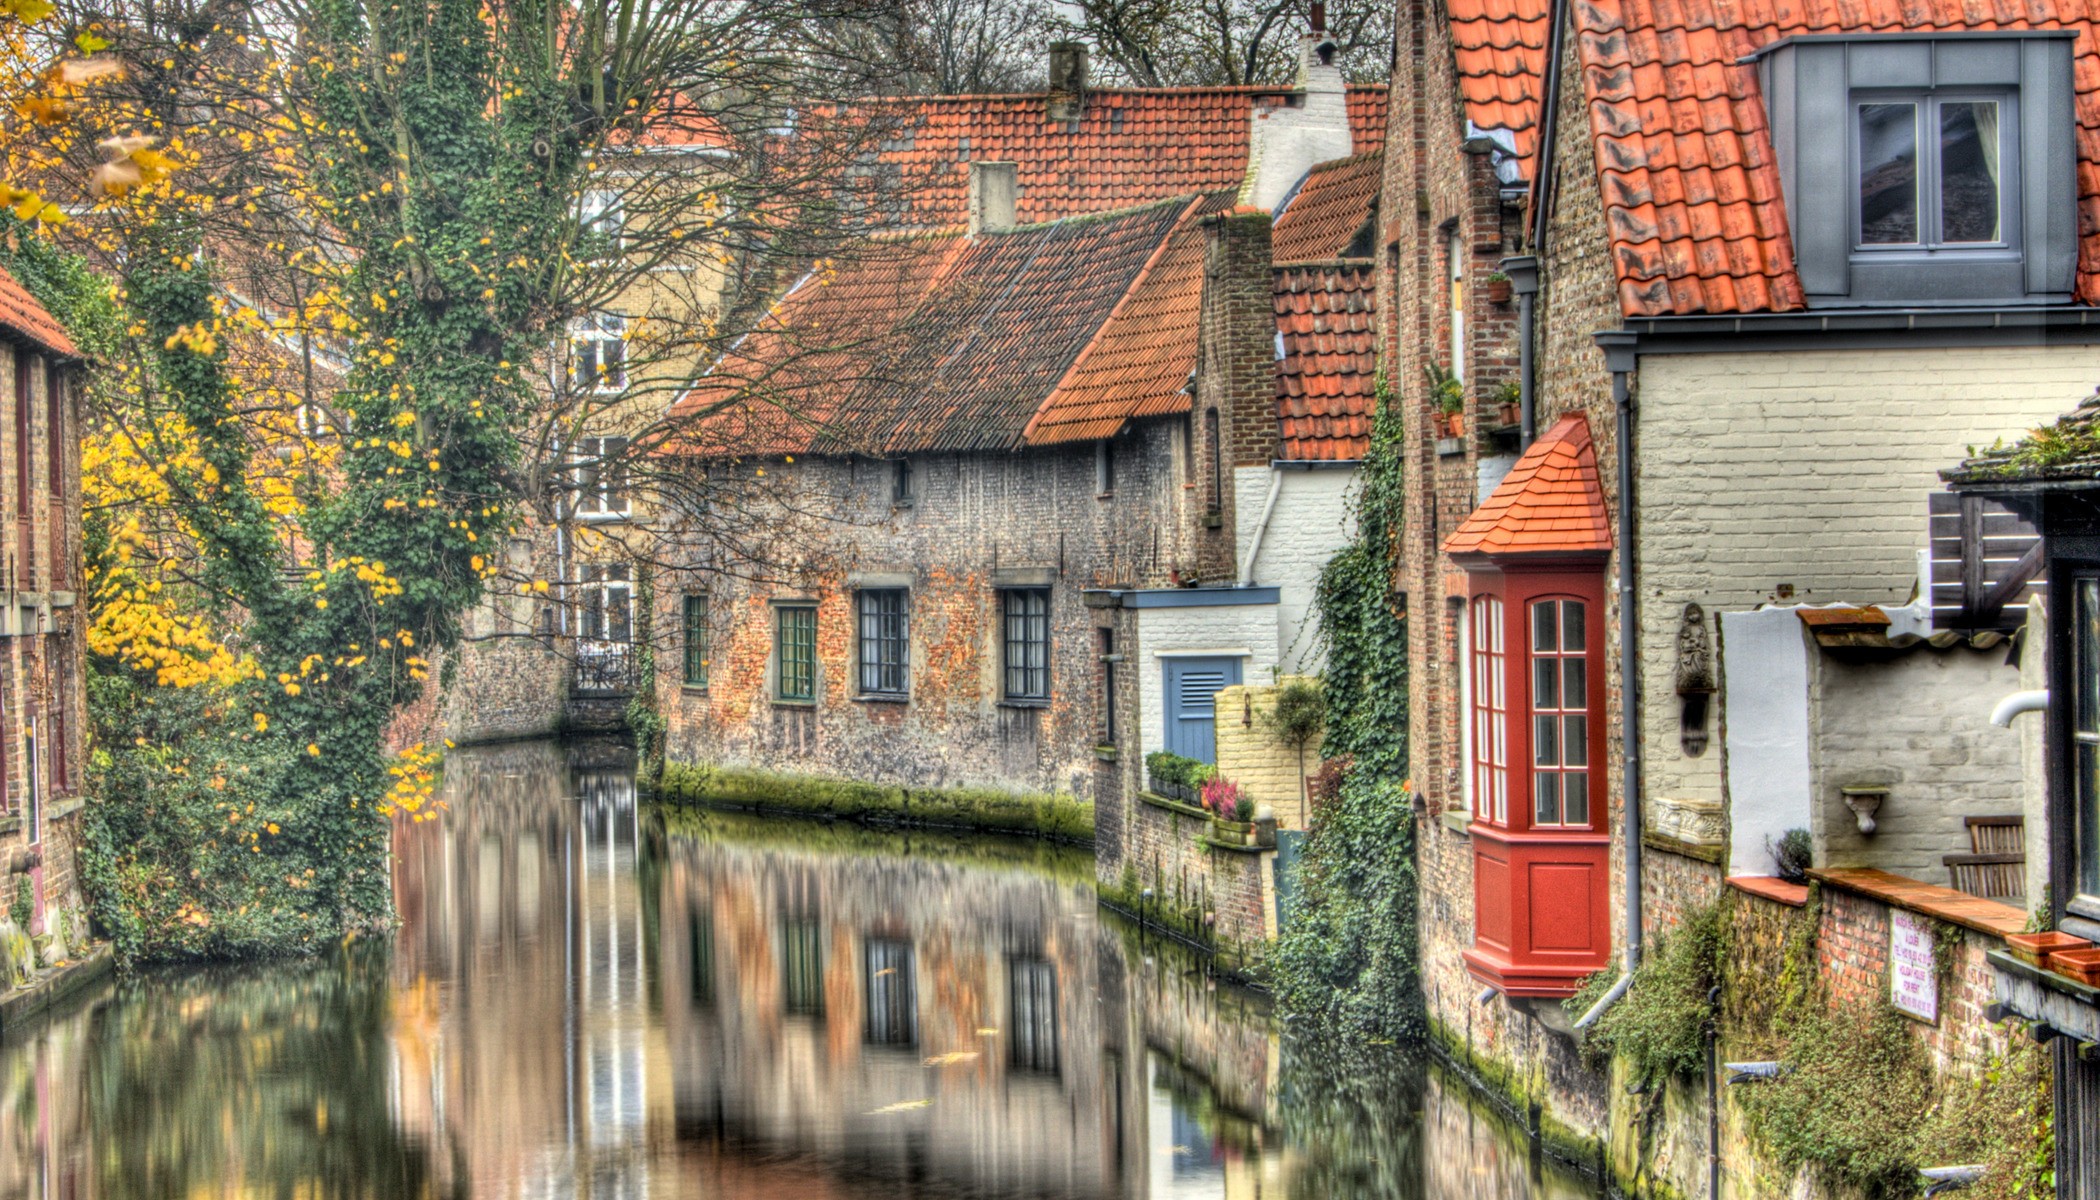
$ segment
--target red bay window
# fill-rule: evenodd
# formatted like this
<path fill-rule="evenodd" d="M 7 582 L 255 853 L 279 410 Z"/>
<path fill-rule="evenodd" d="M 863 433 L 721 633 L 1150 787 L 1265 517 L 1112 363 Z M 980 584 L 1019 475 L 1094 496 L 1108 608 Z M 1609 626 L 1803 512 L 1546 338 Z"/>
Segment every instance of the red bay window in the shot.
<path fill-rule="evenodd" d="M 1586 423 L 1579 415 L 1564 418 L 1534 444 L 1496 491 L 1444 546 L 1467 574 L 1466 722 L 1474 872 L 1475 940 L 1464 959 L 1473 975 L 1511 996 L 1565 996 L 1609 958 L 1609 842 L 1604 766 L 1604 571 L 1612 540 Z"/>

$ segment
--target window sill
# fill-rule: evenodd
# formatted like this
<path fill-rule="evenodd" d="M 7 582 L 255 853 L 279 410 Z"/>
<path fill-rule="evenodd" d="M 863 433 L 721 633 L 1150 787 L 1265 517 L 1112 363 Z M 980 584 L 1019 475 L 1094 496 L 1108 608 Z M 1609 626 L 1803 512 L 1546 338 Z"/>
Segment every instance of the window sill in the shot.
<path fill-rule="evenodd" d="M 631 510 L 614 513 L 607 512 L 593 513 L 579 513 L 577 519 L 586 523 L 620 523 L 632 520 Z"/>
<path fill-rule="evenodd" d="M 710 688 L 706 685 L 680 684 L 680 694 L 703 697 L 710 695 Z"/>
<path fill-rule="evenodd" d="M 1461 836 L 1470 836 L 1471 817 L 1467 813 L 1460 811 L 1445 811 L 1439 815 L 1439 821 L 1448 829 Z"/>
<path fill-rule="evenodd" d="M 1095 498 L 1099 501 L 1108 501 L 1113 499 L 1115 494 L 1112 490 L 1108 491 L 1101 491 L 1096 493 Z"/>
<path fill-rule="evenodd" d="M 777 708 L 785 708 L 814 710 L 818 703 L 814 700 L 785 699 L 777 697 L 770 700 L 771 706 Z"/>
<path fill-rule="evenodd" d="M 855 703 L 904 705 L 909 703 L 910 697 L 908 693 L 898 694 L 870 693 L 856 694 L 852 699 Z"/>
<path fill-rule="evenodd" d="M 1051 705 L 1048 698 L 1037 699 L 1019 698 L 1002 698 L 996 702 L 999 707 L 1019 709 L 1046 709 Z"/>

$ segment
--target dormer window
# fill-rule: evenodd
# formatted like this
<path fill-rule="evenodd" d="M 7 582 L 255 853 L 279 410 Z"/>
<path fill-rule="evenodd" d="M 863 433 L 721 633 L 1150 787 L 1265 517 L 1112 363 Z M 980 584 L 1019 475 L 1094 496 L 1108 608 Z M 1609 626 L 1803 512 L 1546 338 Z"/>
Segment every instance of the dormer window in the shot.
<path fill-rule="evenodd" d="M 2077 254 L 2070 34 L 2057 32 L 1833 35 L 1790 38 L 1759 51 L 1763 87 L 1799 273 L 1811 307 L 2041 304 L 2069 302 Z"/>

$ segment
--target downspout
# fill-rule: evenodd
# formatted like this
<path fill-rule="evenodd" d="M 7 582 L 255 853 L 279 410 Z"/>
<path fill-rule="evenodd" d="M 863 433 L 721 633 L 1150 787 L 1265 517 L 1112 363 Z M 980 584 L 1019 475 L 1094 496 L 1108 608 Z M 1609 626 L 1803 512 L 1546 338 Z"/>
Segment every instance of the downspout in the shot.
<path fill-rule="evenodd" d="M 1245 562 L 1242 564 L 1239 583 L 1241 587 L 1252 586 L 1255 578 L 1254 569 L 1261 547 L 1281 490 L 1283 474 L 1281 469 L 1272 465 L 1271 484 L 1265 499 L 1250 545 Z"/>
<path fill-rule="evenodd" d="M 1592 335 L 1604 352 L 1611 375 L 1616 418 L 1617 482 L 1617 539 L 1621 710 L 1624 867 L 1624 964 L 1622 977 L 1575 1025 L 1586 1029 L 1625 993 L 1640 962 L 1642 946 L 1641 844 L 1642 810 L 1639 734 L 1640 703 L 1634 553 L 1633 406 L 1629 378 L 1636 366 L 1638 337 L 1630 330 L 1613 330 Z"/>
<path fill-rule="evenodd" d="M 1518 303 L 1519 381 L 1521 414 L 1519 452 L 1529 448 L 1535 439 L 1536 427 L 1535 393 L 1536 365 L 1534 339 L 1536 299 L 1539 287 L 1539 260 L 1536 254 L 1503 258 L 1498 267 L 1509 279 Z"/>

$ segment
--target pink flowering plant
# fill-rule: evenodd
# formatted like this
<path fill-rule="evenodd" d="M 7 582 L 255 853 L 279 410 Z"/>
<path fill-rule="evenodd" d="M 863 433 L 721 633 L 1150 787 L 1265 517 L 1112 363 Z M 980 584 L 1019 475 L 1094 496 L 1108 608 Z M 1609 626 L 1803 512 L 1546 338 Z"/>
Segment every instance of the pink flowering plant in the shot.
<path fill-rule="evenodd" d="M 1203 784 L 1201 791 L 1202 807 L 1218 819 L 1242 821 L 1247 820 L 1252 808 L 1251 801 L 1237 783 L 1222 777 L 1214 777 Z"/>

